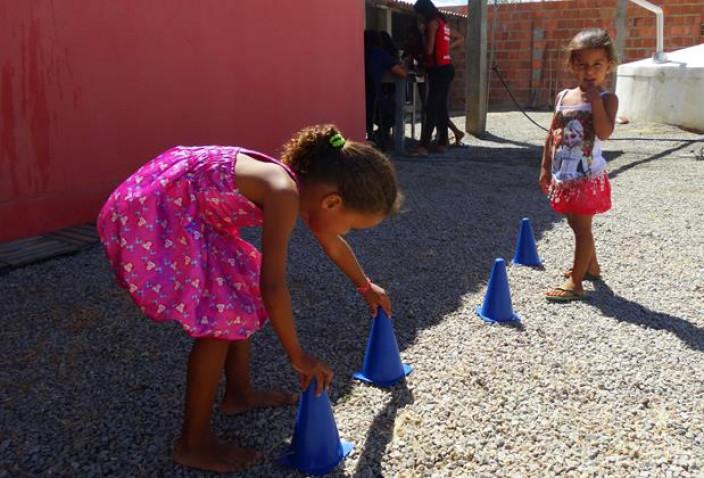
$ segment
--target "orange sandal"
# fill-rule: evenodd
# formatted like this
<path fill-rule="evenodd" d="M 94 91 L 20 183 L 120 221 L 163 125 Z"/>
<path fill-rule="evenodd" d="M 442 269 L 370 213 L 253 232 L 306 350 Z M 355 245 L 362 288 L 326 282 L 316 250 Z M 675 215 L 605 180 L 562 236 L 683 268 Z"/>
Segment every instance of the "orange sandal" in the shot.
<path fill-rule="evenodd" d="M 562 303 L 576 301 L 584 300 L 586 297 L 584 293 L 578 293 L 573 290 L 560 287 L 557 287 L 548 292 L 560 291 L 562 295 L 548 295 L 546 292 L 545 298 L 550 302 L 558 302 Z"/>

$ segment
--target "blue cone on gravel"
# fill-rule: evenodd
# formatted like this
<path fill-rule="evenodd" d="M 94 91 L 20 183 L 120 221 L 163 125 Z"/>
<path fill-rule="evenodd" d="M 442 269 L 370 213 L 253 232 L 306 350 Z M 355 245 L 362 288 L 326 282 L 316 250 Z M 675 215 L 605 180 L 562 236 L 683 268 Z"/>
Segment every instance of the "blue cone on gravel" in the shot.
<path fill-rule="evenodd" d="M 516 249 L 512 263 L 517 265 L 530 266 L 541 266 L 542 263 L 538 255 L 536 244 L 531 224 L 529 218 L 523 218 L 521 222 Z"/>
<path fill-rule="evenodd" d="M 334 469 L 352 450 L 354 445 L 340 439 L 329 398 L 327 393 L 323 392 L 320 396 L 315 396 L 316 380 L 313 379 L 299 401 L 293 437 L 290 449 L 278 460 L 282 465 L 293 468 L 310 475 L 323 475 Z"/>
<path fill-rule="evenodd" d="M 486 322 L 491 323 L 502 323 L 520 321 L 520 317 L 513 312 L 512 305 L 504 258 L 496 259 L 492 270 L 483 304 L 476 309 L 476 313 Z"/>
<path fill-rule="evenodd" d="M 412 367 L 401 362 L 400 354 L 392 323 L 381 306 L 379 307 L 377 314 L 373 321 L 368 341 L 362 370 L 353 374 L 353 378 L 382 387 L 390 387 L 412 372 Z"/>

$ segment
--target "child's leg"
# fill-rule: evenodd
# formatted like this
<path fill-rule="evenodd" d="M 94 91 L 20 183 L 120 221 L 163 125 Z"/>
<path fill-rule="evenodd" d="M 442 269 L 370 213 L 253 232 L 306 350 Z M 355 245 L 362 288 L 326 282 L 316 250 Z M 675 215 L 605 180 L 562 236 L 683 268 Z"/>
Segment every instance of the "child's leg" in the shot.
<path fill-rule="evenodd" d="M 600 277 L 601 273 L 600 266 L 598 263 L 593 236 L 591 233 L 591 226 L 592 222 L 590 218 L 589 224 L 589 228 L 590 234 L 592 238 L 592 248 L 591 259 L 587 266 L 586 273 L 590 274 L 593 277 Z M 575 220 L 575 215 L 567 215 L 568 223 L 574 232 L 576 227 L 580 226 L 577 224 L 573 225 Z M 564 272 L 566 273 L 563 275 L 567 278 L 572 276 L 573 267 Z M 589 216 L 587 217 L 593 218 L 593 216 Z M 585 215 L 580 217 L 586 217 Z M 576 249 L 575 252 L 576 255 Z"/>
<path fill-rule="evenodd" d="M 220 406 L 221 411 L 226 414 L 236 414 L 244 412 L 252 408 L 269 407 L 295 404 L 297 400 L 297 394 L 281 391 L 265 391 L 253 389 L 251 383 L 249 370 L 251 341 L 248 339 L 240 341 L 234 341 L 230 343 L 225 364 L 227 382 L 225 395 Z"/>
<path fill-rule="evenodd" d="M 569 295 L 571 291 L 578 294 L 582 294 L 583 290 L 582 283 L 584 276 L 594 257 L 594 242 L 592 232 L 592 215 L 581 215 L 571 214 L 567 216 L 568 222 L 574 233 L 576 242 L 572 272 L 565 283 L 559 288 L 554 289 L 548 292 L 547 295 L 560 297 Z"/>
<path fill-rule="evenodd" d="M 587 268 L 587 273 L 593 276 L 599 277 L 601 273 L 600 266 L 596 257 L 596 252 L 594 252 L 592 259 Z M 572 269 L 571 267 L 564 272 L 564 277 L 570 277 L 572 273 Z"/>
<path fill-rule="evenodd" d="M 595 243 L 592 234 L 592 238 L 593 248 L 592 257 L 587 270 L 592 276 L 598 277 L 601 275 L 601 271 L 600 266 L 598 262 L 595 247 Z"/>
<path fill-rule="evenodd" d="M 574 232 L 576 241 L 572 275 L 572 280 L 577 290 L 581 291 L 581 284 L 585 274 L 595 257 L 595 249 L 592 231 L 592 222 L 593 216 L 589 215 L 571 215 L 571 226 Z"/>
<path fill-rule="evenodd" d="M 454 123 L 451 119 L 448 118 L 448 126 L 453 132 L 455 139 L 455 143 L 459 145 L 460 143 L 461 145 L 462 140 L 465 135 Z"/>
<path fill-rule="evenodd" d="M 199 339 L 194 342 L 188 362 L 187 380 L 183 431 L 175 446 L 173 457 L 176 462 L 184 466 L 220 472 L 237 471 L 258 461 L 260 454 L 254 450 L 238 448 L 234 445 L 220 442 L 215 435 L 211 426 L 211 417 L 212 407 L 227 355 L 229 342 L 211 339 Z"/>

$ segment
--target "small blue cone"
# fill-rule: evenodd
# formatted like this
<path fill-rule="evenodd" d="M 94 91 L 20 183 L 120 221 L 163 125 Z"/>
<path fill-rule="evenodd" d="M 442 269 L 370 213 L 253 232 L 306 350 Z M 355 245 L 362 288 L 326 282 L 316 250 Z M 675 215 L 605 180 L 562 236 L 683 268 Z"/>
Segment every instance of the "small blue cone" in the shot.
<path fill-rule="evenodd" d="M 483 304 L 482 306 L 476 309 L 476 313 L 485 321 L 489 323 L 498 323 L 520 321 L 520 317 L 513 312 L 504 259 L 498 258 L 495 261 L 489 281 Z"/>
<path fill-rule="evenodd" d="M 539 257 L 530 220 L 527 218 L 523 218 L 521 222 L 515 254 L 512 263 L 517 265 L 530 266 L 541 266 L 542 263 Z"/>
<path fill-rule="evenodd" d="M 315 396 L 316 380 L 313 379 L 299 401 L 293 437 L 290 449 L 278 460 L 282 465 L 293 468 L 310 475 L 323 475 L 334 469 L 352 450 L 353 444 L 340 440 L 336 424 L 327 392 L 323 392 L 319 397 Z"/>
<path fill-rule="evenodd" d="M 353 378 L 382 387 L 390 387 L 412 372 L 412 367 L 401 362 L 400 354 L 392 322 L 387 316 L 383 308 L 379 306 L 377 314 L 373 321 L 364 359 L 363 369 L 353 374 Z"/>

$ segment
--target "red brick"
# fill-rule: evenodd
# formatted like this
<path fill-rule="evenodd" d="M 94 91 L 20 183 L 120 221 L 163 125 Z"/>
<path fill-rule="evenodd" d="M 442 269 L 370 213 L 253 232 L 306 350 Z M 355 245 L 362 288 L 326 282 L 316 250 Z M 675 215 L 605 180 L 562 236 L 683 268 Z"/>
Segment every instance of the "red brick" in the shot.
<path fill-rule="evenodd" d="M 656 24 L 656 18 L 653 14 L 649 16 L 642 16 L 634 18 L 633 19 L 633 26 L 641 27 L 648 26 L 655 26 Z"/>
<path fill-rule="evenodd" d="M 692 26 L 688 25 L 684 25 L 680 26 L 676 26 L 671 29 L 669 33 L 670 35 L 679 36 L 677 35 L 688 36 L 694 36 L 697 32 Z"/>
<path fill-rule="evenodd" d="M 526 43 L 521 41 L 509 41 L 504 43 L 503 42 L 502 47 L 508 50 L 518 50 L 524 48 L 525 45 L 526 47 Z"/>
<path fill-rule="evenodd" d="M 695 14 L 704 15 L 704 5 L 684 5 L 673 8 L 673 15 L 676 11 L 677 14 Z"/>

